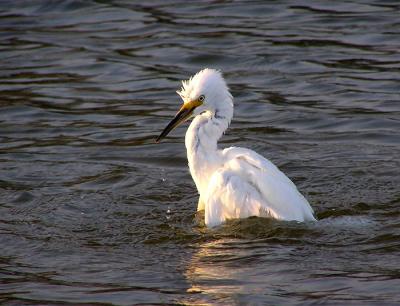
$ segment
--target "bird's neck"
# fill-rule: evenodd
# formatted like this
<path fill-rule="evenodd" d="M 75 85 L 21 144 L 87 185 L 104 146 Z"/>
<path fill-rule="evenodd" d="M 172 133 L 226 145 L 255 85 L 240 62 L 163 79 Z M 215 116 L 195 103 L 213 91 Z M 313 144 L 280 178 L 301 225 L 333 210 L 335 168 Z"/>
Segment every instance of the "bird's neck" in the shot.
<path fill-rule="evenodd" d="M 185 139 L 185 143 L 187 150 L 187 155 L 191 174 L 199 192 L 207 186 L 210 176 L 221 163 L 221 157 L 217 147 L 217 142 L 229 125 L 233 115 L 233 108 L 232 104 L 228 104 L 225 108 L 218 109 L 214 112 L 205 112 L 195 117 L 187 131 Z"/>

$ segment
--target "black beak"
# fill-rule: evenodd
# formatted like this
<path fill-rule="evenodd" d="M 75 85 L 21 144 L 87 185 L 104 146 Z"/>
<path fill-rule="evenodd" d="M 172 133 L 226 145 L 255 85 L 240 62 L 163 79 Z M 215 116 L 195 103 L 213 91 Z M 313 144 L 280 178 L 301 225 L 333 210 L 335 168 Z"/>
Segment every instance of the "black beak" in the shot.
<path fill-rule="evenodd" d="M 174 128 L 178 126 L 185 121 L 190 117 L 192 113 L 194 108 L 187 108 L 183 105 L 180 110 L 171 121 L 165 128 L 160 135 L 156 138 L 155 142 L 158 143 L 170 133 Z"/>

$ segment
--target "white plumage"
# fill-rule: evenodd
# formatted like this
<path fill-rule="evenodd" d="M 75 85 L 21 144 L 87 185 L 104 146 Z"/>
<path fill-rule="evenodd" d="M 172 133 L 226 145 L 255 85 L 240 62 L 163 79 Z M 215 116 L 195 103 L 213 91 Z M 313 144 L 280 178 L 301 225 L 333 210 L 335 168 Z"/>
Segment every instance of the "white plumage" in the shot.
<path fill-rule="evenodd" d="M 182 98 L 184 102 L 179 112 L 157 139 L 157 142 L 164 137 L 174 128 L 191 117 L 195 116 L 186 134 L 185 141 L 190 172 L 200 195 L 198 210 L 205 210 L 205 224 L 210 227 L 219 225 L 228 219 L 239 218 L 246 218 L 252 216 L 270 217 L 281 220 L 314 221 L 313 211 L 307 200 L 301 195 L 292 181 L 271 162 L 253 151 L 245 148 L 233 147 L 222 150 L 217 149 L 217 142 L 229 125 L 233 115 L 233 99 L 220 72 L 212 69 L 204 69 L 187 81 L 182 82 L 183 86 L 178 93 Z"/>

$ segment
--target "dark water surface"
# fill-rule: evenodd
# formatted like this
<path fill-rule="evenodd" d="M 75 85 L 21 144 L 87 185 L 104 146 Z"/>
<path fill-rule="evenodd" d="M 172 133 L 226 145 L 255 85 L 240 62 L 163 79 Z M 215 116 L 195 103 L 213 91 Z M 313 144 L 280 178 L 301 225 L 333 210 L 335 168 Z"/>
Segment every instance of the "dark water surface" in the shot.
<path fill-rule="evenodd" d="M 400 301 L 400 1 L 395 1 L 180 1 L 3 1 L 0 6 L 0 301 L 5 305 L 51 305 L 213 304 L 225 305 L 320 304 L 393 305 Z M 252 148 L 276 163 L 298 186 L 312 204 L 320 221 L 314 224 L 301 224 L 254 218 L 232 221 L 216 230 L 208 230 L 202 224 L 202 215 L 196 215 L 197 195 L 187 167 L 183 136 L 186 126 L 178 129 L 160 145 L 154 144 L 154 139 L 176 111 L 180 102 L 175 92 L 180 86 L 179 82 L 205 66 L 222 69 L 235 98 L 235 116 L 230 129 L 221 141 L 221 146 L 237 145 Z"/>

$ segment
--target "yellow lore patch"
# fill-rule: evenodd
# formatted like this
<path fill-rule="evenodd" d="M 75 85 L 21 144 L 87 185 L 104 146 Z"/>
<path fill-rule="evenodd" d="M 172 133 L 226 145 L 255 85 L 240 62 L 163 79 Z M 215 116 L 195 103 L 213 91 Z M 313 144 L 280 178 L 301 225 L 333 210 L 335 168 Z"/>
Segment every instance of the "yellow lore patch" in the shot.
<path fill-rule="evenodd" d="M 203 104 L 203 102 L 197 99 L 197 100 L 190 101 L 186 102 L 183 103 L 180 109 L 180 111 L 183 110 L 190 110 L 195 108 Z"/>

